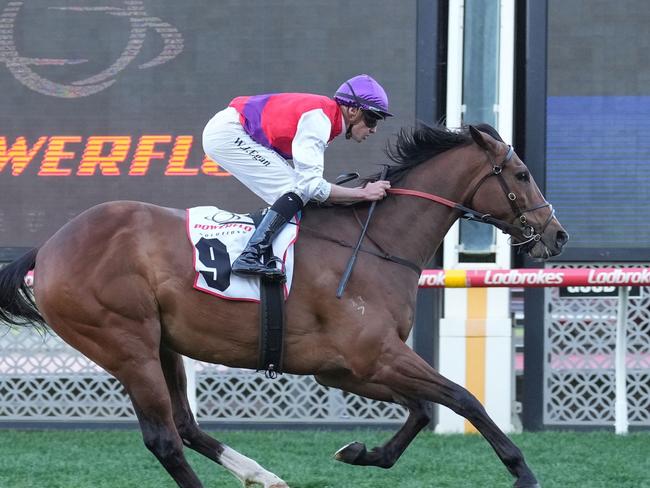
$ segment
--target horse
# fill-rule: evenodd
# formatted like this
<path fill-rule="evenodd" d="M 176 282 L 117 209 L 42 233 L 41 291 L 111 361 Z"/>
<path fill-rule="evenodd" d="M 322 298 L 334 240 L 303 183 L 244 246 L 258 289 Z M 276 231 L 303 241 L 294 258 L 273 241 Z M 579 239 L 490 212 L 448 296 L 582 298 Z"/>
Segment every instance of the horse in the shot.
<path fill-rule="evenodd" d="M 393 187 L 387 197 L 377 203 L 352 275 L 341 299 L 334 294 L 370 203 L 328 206 L 310 204 L 303 210 L 300 235 L 296 243 L 293 285 L 286 302 L 286 328 L 284 340 L 284 373 L 314 376 L 318 383 L 376 400 L 401 404 L 409 411 L 405 424 L 385 444 L 369 449 L 360 442 L 349 443 L 335 454 L 337 460 L 350 464 L 391 468 L 432 417 L 431 403 L 443 405 L 469 420 L 486 440 L 515 479 L 515 487 L 536 487 L 538 482 L 519 449 L 489 417 L 480 403 L 470 392 L 441 375 L 405 344 L 413 324 L 420 269 L 429 263 L 451 225 L 463 215 L 493 224 L 511 235 L 511 244 L 535 258 L 545 259 L 560 253 L 569 238 L 523 162 L 487 123 L 453 130 L 439 126 L 420 126 L 402 129 L 386 151 L 390 161 L 386 177 Z M 185 211 L 130 201 L 115 201 L 96 205 L 69 221 L 39 248 L 35 248 L 0 270 L 0 319 L 10 326 L 47 327 L 119 380 L 131 399 L 146 446 L 181 488 L 197 488 L 203 485 L 184 457 L 184 447 L 191 448 L 227 469 L 246 486 L 257 484 L 267 488 L 288 487 L 281 478 L 201 430 L 195 420 L 188 402 L 182 356 L 233 367 L 255 369 L 258 361 L 259 311 L 256 303 L 221 300 L 193 289 L 192 249 L 185 234 Z M 26 288 L 24 276 L 34 269 L 33 290 Z"/>

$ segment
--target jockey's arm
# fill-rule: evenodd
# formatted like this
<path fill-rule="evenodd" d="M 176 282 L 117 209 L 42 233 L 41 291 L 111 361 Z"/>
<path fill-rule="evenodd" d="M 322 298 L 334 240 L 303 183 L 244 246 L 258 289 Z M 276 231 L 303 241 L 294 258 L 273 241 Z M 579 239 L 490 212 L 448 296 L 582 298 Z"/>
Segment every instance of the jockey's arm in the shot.
<path fill-rule="evenodd" d="M 350 188 L 332 184 L 323 179 L 324 154 L 331 129 L 331 124 L 329 120 L 321 110 L 313 110 L 304 114 L 299 121 L 296 134 L 292 146 L 294 166 L 298 174 L 296 193 L 318 201 L 338 204 L 362 201 L 371 201 L 383 199 L 386 195 L 386 190 L 391 187 L 388 181 L 380 181 L 369 183 L 362 187 Z"/>
<path fill-rule="evenodd" d="M 324 160 L 324 154 L 331 129 L 331 123 L 321 109 L 305 112 L 299 121 L 295 137 L 292 143 L 293 162 L 297 175 L 295 193 L 299 194 L 305 201 L 312 199 L 322 202 L 326 200 L 330 192 L 330 183 L 323 178 Z"/>
<path fill-rule="evenodd" d="M 330 194 L 326 201 L 332 203 L 351 203 L 361 201 L 371 201 L 383 199 L 386 195 L 386 190 L 391 187 L 388 181 L 379 180 L 381 181 L 372 182 L 367 184 L 363 187 L 350 188 L 332 184 Z"/>

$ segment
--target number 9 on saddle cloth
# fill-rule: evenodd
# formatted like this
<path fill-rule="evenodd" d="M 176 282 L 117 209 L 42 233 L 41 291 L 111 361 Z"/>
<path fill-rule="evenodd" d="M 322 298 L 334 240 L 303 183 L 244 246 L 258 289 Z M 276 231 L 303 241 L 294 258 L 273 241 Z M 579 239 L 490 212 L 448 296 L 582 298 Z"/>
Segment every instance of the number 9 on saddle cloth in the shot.
<path fill-rule="evenodd" d="M 195 289 L 226 299 L 260 302 L 260 280 L 256 277 L 244 277 L 231 273 L 231 264 L 242 252 L 255 229 L 255 225 L 263 217 L 263 212 L 252 214 L 236 214 L 210 205 L 187 209 L 187 235 L 193 247 L 193 262 L 196 273 L 194 284 Z M 273 242 L 273 255 L 278 257 L 284 267 L 287 279 L 283 286 L 285 300 L 289 293 L 292 281 L 293 269 L 293 245 L 298 236 L 299 220 L 294 217 L 284 228 Z"/>

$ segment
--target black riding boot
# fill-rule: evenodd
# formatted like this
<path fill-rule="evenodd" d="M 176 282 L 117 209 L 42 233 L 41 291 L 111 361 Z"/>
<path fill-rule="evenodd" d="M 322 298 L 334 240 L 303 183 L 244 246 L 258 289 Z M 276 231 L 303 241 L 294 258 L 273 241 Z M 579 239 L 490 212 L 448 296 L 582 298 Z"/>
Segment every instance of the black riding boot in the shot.
<path fill-rule="evenodd" d="M 283 216 L 270 208 L 254 232 L 242 254 L 232 263 L 232 272 L 239 275 L 252 276 L 257 276 L 262 275 L 268 278 L 275 279 L 284 279 L 284 271 L 272 265 L 264 264 L 261 261 L 264 254 L 270 247 L 275 236 L 284 226 L 289 221 Z"/>

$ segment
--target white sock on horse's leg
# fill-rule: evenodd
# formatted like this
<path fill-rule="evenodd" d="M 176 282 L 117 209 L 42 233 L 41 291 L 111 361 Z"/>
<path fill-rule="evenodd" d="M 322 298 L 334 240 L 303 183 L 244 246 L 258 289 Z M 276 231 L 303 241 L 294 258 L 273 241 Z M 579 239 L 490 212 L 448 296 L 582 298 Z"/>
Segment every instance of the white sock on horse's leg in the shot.
<path fill-rule="evenodd" d="M 219 458 L 219 463 L 241 481 L 244 486 L 250 486 L 251 482 L 260 484 L 265 488 L 288 488 L 288 486 L 284 481 L 274 474 L 266 470 L 255 461 L 241 454 L 228 446 L 223 445 L 224 449 Z"/>

